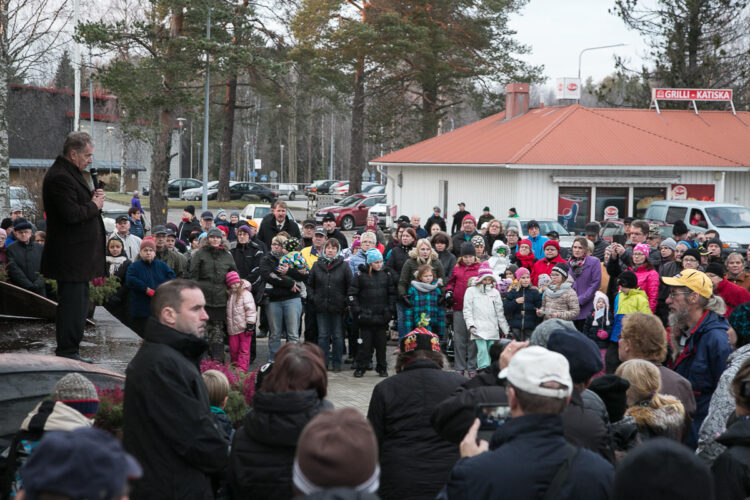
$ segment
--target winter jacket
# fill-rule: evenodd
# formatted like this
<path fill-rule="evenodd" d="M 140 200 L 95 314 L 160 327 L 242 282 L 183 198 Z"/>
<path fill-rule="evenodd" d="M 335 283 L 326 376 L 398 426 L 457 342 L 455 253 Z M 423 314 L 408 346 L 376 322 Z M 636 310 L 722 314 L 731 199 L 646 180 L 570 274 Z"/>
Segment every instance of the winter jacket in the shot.
<path fill-rule="evenodd" d="M 329 263 L 324 260 L 317 260 L 310 272 L 308 284 L 309 288 L 307 300 L 311 300 L 317 312 L 325 312 L 337 314 L 343 314 L 347 304 L 347 293 L 351 284 L 352 278 L 350 269 L 346 262 L 339 256 Z"/>
<path fill-rule="evenodd" d="M 625 315 L 636 312 L 640 312 L 646 314 L 652 313 L 648 303 L 648 299 L 644 291 L 639 289 L 630 289 L 626 295 L 622 291 L 618 292 L 615 298 L 613 309 L 614 313 L 614 321 L 610 338 L 611 342 L 619 342 L 619 337 L 622 327 L 622 321 Z"/>
<path fill-rule="evenodd" d="M 641 442 L 658 437 L 664 437 L 678 441 L 684 426 L 684 409 L 679 401 L 675 397 L 663 395 L 662 398 L 668 402 L 666 405 L 660 408 L 653 408 L 646 403 L 644 405 L 638 404 L 627 409 L 626 414 L 634 419 L 637 426 Z"/>
<path fill-rule="evenodd" d="M 743 500 L 750 497 L 750 420 L 746 417 L 741 417 L 716 439 L 725 450 L 712 465 L 712 471 L 714 476 L 715 498 L 725 500 Z"/>
<path fill-rule="evenodd" d="M 360 265 L 366 266 L 366 252 L 362 251 L 358 251 L 358 252 L 352 255 L 346 263 L 347 263 L 350 269 L 351 275 L 354 276 L 359 270 Z"/>
<path fill-rule="evenodd" d="M 126 255 L 129 260 L 134 261 L 139 257 L 140 250 L 140 246 L 142 242 L 141 238 L 129 232 L 124 236 L 114 231 L 107 239 L 107 245 L 111 239 L 116 237 L 123 242 L 123 254 Z"/>
<path fill-rule="evenodd" d="M 466 266 L 461 258 L 455 268 L 446 288 L 446 292 L 450 291 L 453 295 L 453 311 L 462 311 L 463 307 L 464 297 L 468 287 L 468 283 L 471 278 L 477 276 L 480 265 L 476 260 L 473 264 Z"/>
<path fill-rule="evenodd" d="M 444 488 L 437 498 L 454 500 L 467 499 L 475 500 L 494 499 L 501 493 L 504 500 L 543 498 L 559 468 L 568 459 L 570 447 L 566 443 L 563 433 L 563 420 L 560 415 L 542 414 L 532 414 L 512 418 L 501 426 L 495 433 L 493 440 L 494 450 L 468 458 L 463 458 L 456 463 Z M 613 465 L 588 450 L 578 449 L 575 454 L 567 477 L 555 499 L 575 499 L 602 500 L 610 498 L 614 472 Z"/>
<path fill-rule="evenodd" d="M 562 283 L 557 290 L 553 289 L 552 285 L 548 286 L 543 294 L 542 301 L 542 310 L 545 320 L 550 318 L 552 313 L 556 313 L 557 318 L 564 320 L 572 321 L 579 315 L 580 307 L 577 295 L 570 280 Z M 558 295 L 560 289 L 562 293 Z"/>
<path fill-rule="evenodd" d="M 179 223 L 177 234 L 177 238 L 188 243 L 190 234 L 195 231 L 202 232 L 202 229 L 197 219 L 198 218 L 193 217 L 190 221 L 185 222 L 184 220 Z"/>
<path fill-rule="evenodd" d="M 4 467 L 0 468 L 0 498 L 15 498 L 21 487 L 20 471 L 32 452 L 47 431 L 71 431 L 78 428 L 93 426 L 93 422 L 75 409 L 59 401 L 46 400 L 37 404 L 32 411 L 28 413 L 17 432 L 9 444 L 7 459 L 3 458 L 1 463 Z"/>
<path fill-rule="evenodd" d="M 548 239 L 550 238 L 541 235 L 534 237 L 528 236 L 527 238 L 532 244 L 532 250 L 534 255 L 536 259 L 544 259 L 545 255 L 543 247 L 546 242 L 550 240 Z"/>
<path fill-rule="evenodd" d="M 147 289 L 155 290 L 161 284 L 175 278 L 174 272 L 165 263 L 155 259 L 150 263 L 139 259 L 128 266 L 126 277 L 126 283 L 129 290 L 129 299 L 131 316 L 135 318 L 145 318 L 151 316 L 150 303 L 151 297 L 146 293 Z"/>
<path fill-rule="evenodd" d="M 460 258 L 461 246 L 464 242 L 469 242 L 473 237 L 478 235 L 481 236 L 481 234 L 476 231 L 468 235 L 464 231 L 460 230 L 451 237 L 451 243 L 452 251 L 457 258 Z"/>
<path fill-rule="evenodd" d="M 405 315 L 405 319 L 406 331 L 409 332 L 418 327 L 423 313 L 429 320 L 429 324 L 427 327 L 431 332 L 442 337 L 445 332 L 445 309 L 442 305 L 442 292 L 435 281 L 431 284 L 419 282 L 413 279 L 408 291 L 407 296 L 410 302 L 411 306 L 406 308 Z"/>
<path fill-rule="evenodd" d="M 671 369 L 661 364 L 652 361 L 657 367 L 661 376 L 661 386 L 660 393 L 673 396 L 678 399 L 683 406 L 685 413 L 685 417 L 681 434 L 680 432 L 679 440 L 683 442 L 687 435 L 692 424 L 695 415 L 696 407 L 695 397 L 692 390 L 692 387 L 689 381 Z"/>
<path fill-rule="evenodd" d="M 278 274 L 276 270 L 280 264 L 279 258 L 268 252 L 261 261 L 260 269 L 262 278 L 266 285 L 266 292 L 270 301 L 276 302 L 300 297 L 300 292 L 294 292 L 291 290 L 294 286 L 296 281 L 307 281 L 307 276 L 295 268 L 290 266 L 285 276 Z"/>
<path fill-rule="evenodd" d="M 603 262 L 606 249 L 611 244 L 606 241 L 600 238 L 598 238 L 594 245 L 594 250 L 592 256 L 596 258 L 601 262 Z"/>
<path fill-rule="evenodd" d="M 710 400 L 726 367 L 727 358 L 731 350 L 726 333 L 729 325 L 726 319 L 710 311 L 705 311 L 704 315 L 690 333 L 683 350 L 673 364 L 673 369 L 678 373 L 690 381 L 696 398 L 696 416 L 685 444 L 693 448 L 697 447 L 698 432 L 708 412 Z"/>
<path fill-rule="evenodd" d="M 237 271 L 237 267 L 231 254 L 224 248 L 207 245 L 200 248 L 192 258 L 190 264 L 190 278 L 197 281 L 204 295 L 207 307 L 213 307 L 222 308 L 226 307 L 226 274 L 231 271 Z"/>
<path fill-rule="evenodd" d="M 725 451 L 725 447 L 715 439 L 727 430 L 727 423 L 729 419 L 735 412 L 735 400 L 730 390 L 733 379 L 741 367 L 750 357 L 750 343 L 739 348 L 727 356 L 726 368 L 722 374 L 711 398 L 707 415 L 699 431 L 697 454 L 709 464 Z"/>
<path fill-rule="evenodd" d="M 377 436 L 381 469 L 379 496 L 384 499 L 433 499 L 444 484 L 455 462 L 459 459 L 458 446 L 439 437 L 430 425 L 430 417 L 435 407 L 458 388 L 465 378 L 456 373 L 441 370 L 436 363 L 427 359 L 415 359 L 404 365 L 402 371 L 376 385 L 372 393 L 367 415 Z"/>
<path fill-rule="evenodd" d="M 256 324 L 256 305 L 253 296 L 251 292 L 252 288 L 250 283 L 246 280 L 242 280 L 241 285 L 242 291 L 239 297 L 233 292 L 228 296 L 226 305 L 227 331 L 228 335 L 236 335 L 242 333 L 247 330 L 248 326 Z"/>
<path fill-rule="evenodd" d="M 447 281 L 452 275 L 457 260 L 455 255 L 451 252 L 449 248 L 443 251 L 438 253 L 438 258 L 443 267 L 445 277 L 444 281 L 448 282 Z"/>
<path fill-rule="evenodd" d="M 141 499 L 200 499 L 213 498 L 210 476 L 220 473 L 227 465 L 227 444 L 211 413 L 208 395 L 198 367 L 200 359 L 207 348 L 207 340 L 177 331 L 150 318 L 147 324 L 144 342 L 126 369 L 127 382 L 124 395 L 123 434 L 123 445 L 139 462 L 143 469 L 143 477 L 133 483 L 131 497 Z"/>
<path fill-rule="evenodd" d="M 453 219 L 451 229 L 451 234 L 454 234 L 461 230 L 462 223 L 465 216 L 471 213 L 465 210 L 461 210 L 453 213 Z"/>
<path fill-rule="evenodd" d="M 265 253 L 262 247 L 256 241 L 250 240 L 247 244 L 242 244 L 238 243 L 231 251 L 238 273 L 241 279 L 247 280 L 251 286 L 256 304 L 259 304 L 262 299 L 263 293 L 265 286 L 261 276 L 260 267 L 261 262 Z"/>
<path fill-rule="evenodd" d="M 409 260 L 409 253 L 414 247 L 414 245 L 408 246 L 404 246 L 401 242 L 398 245 L 394 246 L 387 258 L 386 266 L 394 271 L 396 276 L 400 276 L 405 263 Z"/>
<path fill-rule="evenodd" d="M 130 233 L 134 235 L 139 238 L 143 239 L 145 236 L 145 230 L 144 221 L 142 217 L 137 221 L 131 217 L 128 218 L 130 225 L 130 230 L 129 228 Z"/>
<path fill-rule="evenodd" d="M 280 232 L 283 231 L 287 232 L 291 236 L 300 239 L 302 238 L 300 230 L 296 222 L 291 221 L 288 217 L 284 220 L 281 230 L 279 230 L 277 224 L 274 213 L 268 213 L 263 217 L 256 237 L 268 248 L 270 248 L 272 239 Z"/>
<path fill-rule="evenodd" d="M 399 298 L 406 295 L 412 280 L 416 279 L 415 274 L 421 265 L 418 258 L 410 257 L 404 264 L 399 275 L 398 290 Z M 433 250 L 432 254 L 426 263 L 429 263 L 433 271 L 433 278 L 439 281 L 439 288 L 444 289 L 446 280 L 443 267 L 438 257 L 437 252 Z"/>
<path fill-rule="evenodd" d="M 447 231 L 445 219 L 438 215 L 432 214 L 427 220 L 424 226 L 423 226 L 425 230 L 429 233 L 431 228 L 435 223 L 439 224 L 441 231 L 445 232 Z"/>
<path fill-rule="evenodd" d="M 658 301 L 660 278 L 657 272 L 653 269 L 649 269 L 645 266 L 641 266 L 633 270 L 637 278 L 638 287 L 646 293 L 651 311 L 655 314 Z"/>
<path fill-rule="evenodd" d="M 745 288 L 730 282 L 726 279 L 724 279 L 714 288 L 714 294 L 719 296 L 724 300 L 726 307 L 725 317 L 729 317 L 734 308 L 746 302 L 750 302 L 750 293 Z"/>
<path fill-rule="evenodd" d="M 541 307 L 542 303 L 542 296 L 538 289 L 532 286 L 525 288 L 518 286 L 518 288 L 513 287 L 509 290 L 503 303 L 506 315 L 509 316 L 509 323 L 512 328 L 517 328 L 522 330 L 535 328 L 541 320 L 536 313 L 536 309 Z M 520 304 L 516 302 L 516 299 L 524 297 L 524 302 Z"/>
<path fill-rule="evenodd" d="M 732 278 L 727 274 L 726 278 L 729 282 L 734 284 L 740 286 L 746 290 L 750 291 L 750 273 L 746 272 L 742 272 L 736 277 Z"/>
<path fill-rule="evenodd" d="M 275 499 L 284 500 L 292 498 L 292 469 L 298 439 L 305 425 L 322 410 L 333 407 L 330 403 L 321 399 L 315 389 L 277 393 L 271 392 L 256 392 L 253 399 L 253 404 L 243 420 L 243 426 L 236 431 L 231 450 L 229 477 L 235 499 Z"/>
<path fill-rule="evenodd" d="M 371 326 L 385 326 L 390 320 L 396 309 L 396 277 L 390 269 L 383 267 L 380 272 L 372 269 L 371 273 L 366 266 L 362 266 L 359 273 L 353 277 L 348 293 L 348 299 L 352 315 L 358 318 L 360 324 Z"/>
<path fill-rule="evenodd" d="M 587 255 L 584 260 L 583 268 L 580 274 L 576 276 L 571 266 L 570 276 L 575 280 L 572 287 L 576 292 L 580 306 L 579 314 L 573 320 L 582 320 L 587 318 L 594 306 L 594 295 L 599 289 L 601 281 L 601 262 L 594 257 Z"/>
<path fill-rule="evenodd" d="M 538 278 L 541 274 L 545 274 L 549 276 L 551 271 L 557 263 L 565 263 L 567 262 L 558 255 L 554 259 L 550 260 L 545 257 L 540 259 L 535 262 L 531 271 L 531 280 L 533 285 L 536 286 L 538 285 Z"/>
<path fill-rule="evenodd" d="M 174 271 L 176 278 L 183 278 L 188 271 L 187 266 L 187 258 L 181 254 L 176 250 L 172 249 L 172 250 L 165 248 L 164 250 L 156 252 L 156 259 L 157 259 L 165 263 Z"/>
<path fill-rule="evenodd" d="M 492 285 L 479 285 L 471 286 L 466 292 L 463 303 L 463 316 L 467 329 L 474 327 L 476 331 L 471 335 L 471 339 L 500 340 L 499 332 L 502 328 L 504 336 L 509 336 L 510 328 L 505 317 L 502 299 L 496 287 Z"/>
<path fill-rule="evenodd" d="M 494 241 L 492 246 L 486 248 L 491 248 L 490 255 L 488 262 L 497 280 L 504 279 L 506 270 L 510 263 L 510 250 L 503 240 L 498 239 Z M 500 248 L 504 248 L 506 252 L 506 256 L 502 257 L 499 252 Z"/>
<path fill-rule="evenodd" d="M 595 304 L 600 296 L 605 301 L 606 305 L 604 309 L 597 310 L 593 309 L 585 321 L 582 333 L 597 344 L 598 348 L 607 348 L 609 345 L 609 341 L 612 331 L 614 320 L 607 296 L 598 291 L 594 300 Z M 597 318 L 597 312 L 599 315 Z"/>
<path fill-rule="evenodd" d="M 7 256 L 8 260 L 7 271 L 12 283 L 22 288 L 26 289 L 43 296 L 46 296 L 44 277 L 40 273 L 43 250 L 43 246 L 32 240 L 27 243 L 17 241 L 7 249 Z"/>

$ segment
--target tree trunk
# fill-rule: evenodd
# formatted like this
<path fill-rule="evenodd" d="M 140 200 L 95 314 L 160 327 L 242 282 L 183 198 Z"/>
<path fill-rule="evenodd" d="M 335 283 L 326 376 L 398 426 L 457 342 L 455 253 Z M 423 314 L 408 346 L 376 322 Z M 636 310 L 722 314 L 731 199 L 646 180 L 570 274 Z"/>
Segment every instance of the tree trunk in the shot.
<path fill-rule="evenodd" d="M 0 213 L 5 214 L 9 213 L 10 209 L 10 198 L 9 145 L 8 122 L 7 117 L 8 111 L 10 62 L 8 55 L 8 38 L 7 34 L 8 26 L 8 0 L 0 0 Z"/>
<path fill-rule="evenodd" d="M 297 183 L 297 162 L 298 158 L 297 149 L 297 103 L 296 92 L 292 98 L 290 121 L 288 128 L 288 143 L 287 166 L 287 174 L 284 178 L 286 182 L 293 183 Z"/>
<path fill-rule="evenodd" d="M 122 140 L 121 159 L 121 171 L 119 191 L 120 193 L 124 193 L 126 189 L 127 183 L 127 173 L 126 169 L 127 155 L 127 144 L 128 142 L 126 133 L 123 131 L 121 131 Z M 137 182 L 136 184 L 136 190 L 138 189 Z"/>
<path fill-rule="evenodd" d="M 364 170 L 364 124 L 365 114 L 364 57 L 358 56 L 355 69 L 354 93 L 352 107 L 351 142 L 350 153 L 350 158 L 349 193 L 357 193 L 361 191 L 361 184 L 362 174 Z"/>
<path fill-rule="evenodd" d="M 425 140 L 433 137 L 437 134 L 439 123 L 439 118 L 437 113 L 438 87 L 436 83 L 431 82 L 422 85 L 422 125 L 421 140 Z"/>
<path fill-rule="evenodd" d="M 232 155 L 232 148 L 236 107 L 237 91 L 237 75 L 232 75 L 226 86 L 226 96 L 223 109 L 224 123 L 221 155 L 219 172 L 217 200 L 225 202 L 230 200 L 229 183 Z"/>

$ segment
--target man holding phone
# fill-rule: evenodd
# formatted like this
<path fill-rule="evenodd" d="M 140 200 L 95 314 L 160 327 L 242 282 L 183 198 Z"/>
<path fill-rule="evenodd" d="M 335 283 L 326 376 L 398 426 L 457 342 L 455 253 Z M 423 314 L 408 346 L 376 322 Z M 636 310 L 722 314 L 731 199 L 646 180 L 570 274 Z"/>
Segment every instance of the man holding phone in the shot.
<path fill-rule="evenodd" d="M 609 499 L 614 473 L 612 465 L 591 451 L 571 446 L 565 441 L 561 414 L 567 406 L 573 387 L 568 361 L 562 355 L 537 346 L 518 349 L 505 349 L 512 357 L 507 367 L 498 376 L 506 381 L 511 418 L 498 428 L 493 439 L 500 446 L 491 452 L 487 441 L 476 439 L 481 422 L 477 418 L 459 447 L 462 459 L 457 462 L 445 487 L 437 497 L 441 499 L 493 499 L 502 491 L 504 499 L 542 498 L 547 499 Z"/>

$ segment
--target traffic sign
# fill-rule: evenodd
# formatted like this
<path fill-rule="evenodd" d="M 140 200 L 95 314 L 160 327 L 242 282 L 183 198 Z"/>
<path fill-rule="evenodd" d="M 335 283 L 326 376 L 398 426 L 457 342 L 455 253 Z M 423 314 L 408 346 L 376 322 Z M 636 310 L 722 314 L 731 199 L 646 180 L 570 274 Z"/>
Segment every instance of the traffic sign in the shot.
<path fill-rule="evenodd" d="M 261 182 L 265 182 L 269 179 L 268 178 L 266 174 L 261 174 L 260 179 Z"/>
<path fill-rule="evenodd" d="M 254 169 L 259 170 L 262 168 L 262 160 L 260 159 L 255 159 L 254 162 Z"/>
<path fill-rule="evenodd" d="M 259 174 L 255 171 L 251 171 L 250 174 L 251 178 L 256 178 L 258 175 Z"/>
<path fill-rule="evenodd" d="M 270 176 L 270 178 L 275 180 L 278 176 L 278 175 L 277 171 L 273 170 L 271 170 L 269 174 Z"/>
<path fill-rule="evenodd" d="M 230 171 L 230 179 L 234 179 L 235 177 L 235 173 L 234 171 Z"/>

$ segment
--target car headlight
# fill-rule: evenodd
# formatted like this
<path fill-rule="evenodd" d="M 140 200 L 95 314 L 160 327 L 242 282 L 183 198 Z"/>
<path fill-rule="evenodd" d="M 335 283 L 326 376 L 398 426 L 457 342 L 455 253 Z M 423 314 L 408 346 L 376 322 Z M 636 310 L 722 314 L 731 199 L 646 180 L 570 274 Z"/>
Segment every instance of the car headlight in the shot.
<path fill-rule="evenodd" d="M 334 217 L 337 217 L 338 218 L 340 214 L 341 213 L 333 213 Z"/>
<path fill-rule="evenodd" d="M 725 247 L 730 248 L 738 248 L 741 246 L 736 242 L 726 241 L 724 242 L 723 242 Z"/>

